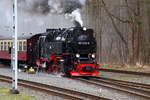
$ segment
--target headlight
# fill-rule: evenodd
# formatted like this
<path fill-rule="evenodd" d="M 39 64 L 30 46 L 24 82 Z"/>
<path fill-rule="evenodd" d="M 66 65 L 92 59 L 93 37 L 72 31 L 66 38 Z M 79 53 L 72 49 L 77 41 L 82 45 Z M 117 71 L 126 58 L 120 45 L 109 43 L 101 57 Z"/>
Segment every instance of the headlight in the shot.
<path fill-rule="evenodd" d="M 64 62 L 64 59 L 60 59 L 61 62 Z"/>
<path fill-rule="evenodd" d="M 83 27 L 83 30 L 86 31 L 88 29 L 85 27 Z"/>
<path fill-rule="evenodd" d="M 79 58 L 80 56 L 80 54 L 76 54 L 76 57 Z"/>
<path fill-rule="evenodd" d="M 26 69 L 29 67 L 26 65 L 23 67 Z"/>
<path fill-rule="evenodd" d="M 95 54 L 92 54 L 91 57 L 94 58 L 95 58 Z"/>

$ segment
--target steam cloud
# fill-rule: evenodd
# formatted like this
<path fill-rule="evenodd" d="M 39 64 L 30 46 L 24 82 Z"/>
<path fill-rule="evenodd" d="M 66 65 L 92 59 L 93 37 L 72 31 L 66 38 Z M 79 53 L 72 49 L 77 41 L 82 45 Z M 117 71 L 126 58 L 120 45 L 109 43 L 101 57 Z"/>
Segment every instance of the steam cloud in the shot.
<path fill-rule="evenodd" d="M 75 26 L 82 26 L 83 24 L 80 12 L 80 8 L 81 10 L 83 6 L 84 5 L 86 0 L 19 0 L 19 7 L 25 11 L 26 11 L 31 14 L 40 15 L 55 14 L 63 14 L 68 17 L 72 17 L 71 18 L 74 22 Z"/>

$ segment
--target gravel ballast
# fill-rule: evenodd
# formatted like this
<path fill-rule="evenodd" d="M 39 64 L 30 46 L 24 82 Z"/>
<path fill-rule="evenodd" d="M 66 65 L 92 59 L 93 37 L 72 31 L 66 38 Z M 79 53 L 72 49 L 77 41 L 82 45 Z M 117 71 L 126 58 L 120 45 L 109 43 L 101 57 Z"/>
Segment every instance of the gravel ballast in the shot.
<path fill-rule="evenodd" d="M 30 74 L 22 72 L 18 72 L 18 78 L 28 80 L 39 82 L 42 82 L 43 83 L 52 85 L 57 86 L 64 88 L 71 89 L 78 91 L 79 91 L 91 94 L 104 97 L 109 98 L 115 100 L 145 100 L 137 97 L 132 96 L 134 95 L 127 94 L 120 92 L 116 92 L 118 91 L 108 89 L 103 87 L 99 87 L 94 85 L 91 85 L 81 82 L 75 80 L 62 77 L 59 75 L 55 75 L 44 73 L 42 73 Z M 12 75 L 11 73 L 11 69 L 5 68 L 0 68 L 0 74 L 3 75 L 11 76 Z M 48 97 L 49 96 L 45 96 L 45 100 L 61 100 L 57 98 L 55 99 L 47 99 Z M 38 93 L 34 91 L 36 95 Z M 21 89 L 20 87 L 19 90 Z M 45 95 L 47 94 L 42 94 Z"/>

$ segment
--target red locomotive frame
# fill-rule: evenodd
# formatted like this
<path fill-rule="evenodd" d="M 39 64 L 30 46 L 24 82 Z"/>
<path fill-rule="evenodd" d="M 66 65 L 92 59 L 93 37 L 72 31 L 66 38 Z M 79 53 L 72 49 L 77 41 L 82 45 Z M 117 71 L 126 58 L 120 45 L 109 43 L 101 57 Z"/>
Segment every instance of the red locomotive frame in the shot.
<path fill-rule="evenodd" d="M 74 62 L 74 65 L 76 69 L 71 71 L 69 71 L 69 74 L 72 76 L 98 76 L 100 72 L 101 71 L 95 70 L 101 66 L 98 64 L 92 64 L 86 63 Z M 53 63 L 52 64 L 48 63 L 47 63 L 48 71 L 49 72 L 61 72 L 61 66 L 60 61 L 63 56 L 67 54 L 58 55 L 52 54 L 54 55 L 51 55 L 49 59 L 45 58 L 40 57 L 42 58 L 36 60 L 36 65 L 40 67 L 41 67 L 43 61 L 44 62 L 52 62 L 53 60 Z M 84 71 L 83 68 L 84 67 L 86 66 L 90 66 L 94 68 L 94 70 L 88 71 Z"/>

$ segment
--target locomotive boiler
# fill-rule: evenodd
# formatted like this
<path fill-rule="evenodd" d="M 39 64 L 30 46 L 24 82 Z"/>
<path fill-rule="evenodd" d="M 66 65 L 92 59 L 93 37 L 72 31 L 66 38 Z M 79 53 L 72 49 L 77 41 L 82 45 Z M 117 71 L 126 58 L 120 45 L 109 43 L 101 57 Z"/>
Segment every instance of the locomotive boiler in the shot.
<path fill-rule="evenodd" d="M 47 29 L 45 33 L 38 34 L 28 39 L 27 49 L 28 59 L 28 63 L 31 65 L 35 65 L 39 67 L 43 67 L 46 66 L 47 71 L 50 72 L 63 72 L 65 75 L 70 76 L 96 76 L 100 73 L 98 72 L 100 71 L 94 70 L 99 67 L 99 66 L 96 61 L 96 41 L 93 35 L 94 31 L 91 29 L 87 29 L 84 27 L 71 27 L 73 28 L 55 29 Z"/>

